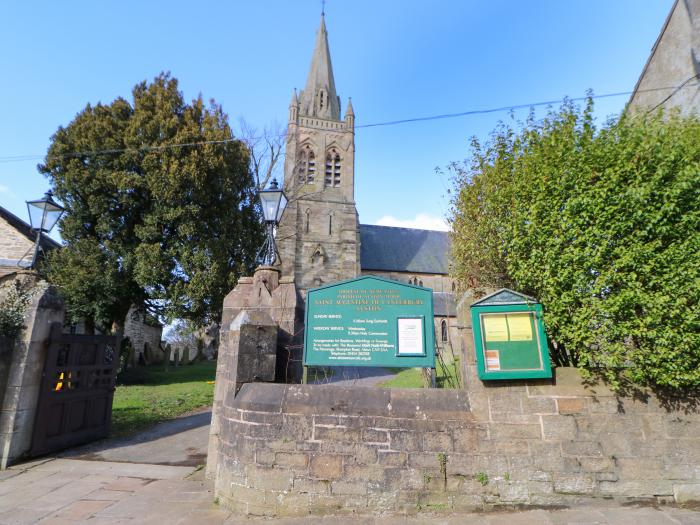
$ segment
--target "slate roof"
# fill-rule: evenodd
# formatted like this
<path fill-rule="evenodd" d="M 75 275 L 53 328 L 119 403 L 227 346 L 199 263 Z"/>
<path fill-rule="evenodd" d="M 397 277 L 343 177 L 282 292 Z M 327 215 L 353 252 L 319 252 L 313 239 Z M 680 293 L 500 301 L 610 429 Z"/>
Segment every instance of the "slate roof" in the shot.
<path fill-rule="evenodd" d="M 391 271 L 440 274 L 448 274 L 448 266 L 449 237 L 447 232 L 361 224 L 360 229 L 361 248 L 360 261 L 362 270 Z"/>

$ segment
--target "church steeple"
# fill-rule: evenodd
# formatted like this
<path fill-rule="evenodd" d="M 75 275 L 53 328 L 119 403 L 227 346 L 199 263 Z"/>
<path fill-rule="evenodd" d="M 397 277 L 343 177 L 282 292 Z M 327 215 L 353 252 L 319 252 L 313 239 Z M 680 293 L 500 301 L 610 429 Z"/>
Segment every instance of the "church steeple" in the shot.
<path fill-rule="evenodd" d="M 328 283 L 356 277 L 360 271 L 359 221 L 354 199 L 354 164 L 355 158 L 354 127 L 355 117 L 352 103 L 348 101 L 343 121 L 332 69 L 325 21 L 322 13 L 314 51 L 305 88 L 297 95 L 293 93 L 290 103 L 284 162 L 284 187 L 290 198 L 278 228 L 277 241 L 282 267 L 282 275 L 294 277 L 297 288 L 302 291 Z"/>
<path fill-rule="evenodd" d="M 318 117 L 333 120 L 340 120 L 340 105 L 336 91 L 331 61 L 324 15 L 322 13 L 314 51 L 305 88 L 301 93 L 300 102 L 300 115 Z"/>

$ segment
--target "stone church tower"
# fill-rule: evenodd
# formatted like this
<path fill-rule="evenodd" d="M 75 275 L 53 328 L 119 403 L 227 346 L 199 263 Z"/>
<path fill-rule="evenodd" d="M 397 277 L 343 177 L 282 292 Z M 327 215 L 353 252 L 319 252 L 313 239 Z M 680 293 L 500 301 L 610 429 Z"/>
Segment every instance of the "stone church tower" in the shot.
<path fill-rule="evenodd" d="M 294 277 L 297 287 L 304 296 L 307 289 L 336 281 L 357 277 L 360 273 L 360 247 L 358 217 L 354 197 L 354 111 L 349 101 L 342 121 L 340 103 L 336 91 L 324 18 L 322 15 L 305 89 L 297 96 L 295 89 L 290 103 L 284 172 L 284 189 L 290 200 L 276 234 L 281 260 L 283 276 Z"/>

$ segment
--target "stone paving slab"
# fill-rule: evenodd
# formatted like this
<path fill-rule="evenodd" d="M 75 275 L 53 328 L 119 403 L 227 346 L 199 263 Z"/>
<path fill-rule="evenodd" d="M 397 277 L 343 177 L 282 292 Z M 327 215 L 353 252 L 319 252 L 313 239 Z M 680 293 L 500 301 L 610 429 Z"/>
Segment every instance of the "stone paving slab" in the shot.
<path fill-rule="evenodd" d="M 140 463 L 129 463 L 58 458 L 38 465 L 31 469 L 41 472 L 52 472 L 106 475 L 132 477 L 151 479 L 181 479 L 193 471 L 192 467 L 171 466 Z M 22 469 L 22 465 L 19 465 L 11 469 Z"/>
<path fill-rule="evenodd" d="M 443 514 L 412 516 L 395 515 L 373 516 L 314 516 L 292 519 L 272 519 L 238 516 L 215 505 L 211 483 L 195 478 L 200 472 L 193 468 L 143 464 L 96 462 L 61 458 L 44 460 L 16 466 L 10 470 L 13 474 L 0 476 L 0 525 L 126 525 L 185 525 L 189 524 L 206 525 L 264 525 L 271 523 L 278 525 L 326 524 L 339 525 L 521 525 L 538 524 L 547 525 L 590 524 L 613 525 L 700 525 L 700 512 L 674 507 L 625 507 L 603 501 L 592 505 L 560 510 L 533 510 L 516 512 Z"/>

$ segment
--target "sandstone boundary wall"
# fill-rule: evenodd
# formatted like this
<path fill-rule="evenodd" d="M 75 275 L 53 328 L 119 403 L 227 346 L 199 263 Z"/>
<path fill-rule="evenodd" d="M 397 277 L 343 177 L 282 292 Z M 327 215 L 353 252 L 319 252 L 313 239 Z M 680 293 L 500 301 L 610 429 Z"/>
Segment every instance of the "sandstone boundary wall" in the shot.
<path fill-rule="evenodd" d="M 595 497 L 662 502 L 700 500 L 700 415 L 690 410 L 667 410 L 653 397 L 643 400 L 617 398 L 605 388 L 585 389 L 575 369 L 557 369 L 554 384 L 532 381 L 520 384 L 484 385 L 472 390 L 394 390 L 355 387 L 345 388 L 317 385 L 246 384 L 235 398 L 229 391 L 222 403 L 215 492 L 221 503 L 241 513 L 284 516 L 314 513 L 365 513 L 378 511 L 471 510 L 501 505 L 568 505 Z"/>

